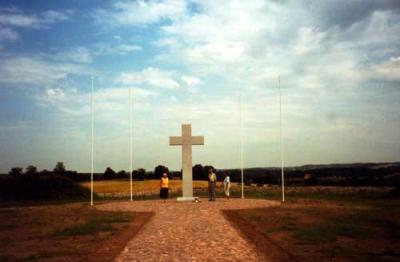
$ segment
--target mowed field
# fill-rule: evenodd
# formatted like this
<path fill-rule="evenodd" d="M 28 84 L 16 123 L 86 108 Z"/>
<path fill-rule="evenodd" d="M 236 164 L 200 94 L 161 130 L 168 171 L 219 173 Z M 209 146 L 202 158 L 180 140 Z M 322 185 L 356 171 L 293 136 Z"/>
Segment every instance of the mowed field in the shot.
<path fill-rule="evenodd" d="M 290 197 L 288 201 L 277 207 L 259 209 L 237 210 L 224 211 L 226 218 L 234 224 L 244 237 L 257 246 L 258 250 L 265 253 L 273 261 L 400 261 L 400 199 L 390 197 L 374 192 L 365 197 L 360 193 L 351 193 L 341 197 L 332 193 L 322 196 L 316 193 L 308 195 L 314 199 L 296 198 Z"/>
<path fill-rule="evenodd" d="M 153 213 L 121 212 L 110 212 L 102 211 L 92 208 L 86 203 L 74 203 L 72 204 L 44 205 L 27 207 L 0 208 L 0 254 L 0 261 L 111 261 L 121 252 L 125 245 L 142 227 L 151 217 Z"/>

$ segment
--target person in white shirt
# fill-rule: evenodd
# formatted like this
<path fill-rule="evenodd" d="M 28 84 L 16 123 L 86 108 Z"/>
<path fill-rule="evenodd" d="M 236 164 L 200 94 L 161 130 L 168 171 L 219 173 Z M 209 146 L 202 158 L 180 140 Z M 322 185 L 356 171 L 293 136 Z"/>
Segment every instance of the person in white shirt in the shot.
<path fill-rule="evenodd" d="M 225 173 L 225 177 L 223 182 L 225 195 L 228 200 L 230 199 L 230 188 L 231 184 L 230 177 L 227 173 Z"/>

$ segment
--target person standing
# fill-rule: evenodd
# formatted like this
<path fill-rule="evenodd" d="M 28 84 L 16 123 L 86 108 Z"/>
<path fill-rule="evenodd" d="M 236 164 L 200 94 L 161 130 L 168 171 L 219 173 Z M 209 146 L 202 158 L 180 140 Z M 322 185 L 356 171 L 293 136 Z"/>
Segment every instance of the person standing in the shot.
<path fill-rule="evenodd" d="M 164 172 L 161 178 L 160 185 L 160 198 L 165 200 L 164 201 L 165 203 L 167 198 L 168 199 L 169 184 L 169 180 L 168 176 L 166 172 Z"/>
<path fill-rule="evenodd" d="M 227 173 L 225 173 L 225 177 L 223 182 L 225 195 L 228 200 L 230 199 L 230 188 L 231 184 L 230 177 Z"/>
<path fill-rule="evenodd" d="M 209 201 L 215 201 L 216 199 L 216 195 L 215 190 L 217 178 L 215 173 L 214 172 L 213 168 L 210 168 L 208 171 L 209 185 L 208 183 L 209 197 Z"/>

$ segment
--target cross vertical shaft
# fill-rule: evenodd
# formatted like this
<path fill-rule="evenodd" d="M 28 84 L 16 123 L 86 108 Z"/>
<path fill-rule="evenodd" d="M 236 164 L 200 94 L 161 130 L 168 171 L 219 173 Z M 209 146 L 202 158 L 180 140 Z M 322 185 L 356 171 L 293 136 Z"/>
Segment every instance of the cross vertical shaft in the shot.
<path fill-rule="evenodd" d="M 192 167 L 192 145 L 204 145 L 204 137 L 200 136 L 192 136 L 191 131 L 191 124 L 182 124 L 182 136 L 179 137 L 177 136 L 170 137 L 170 145 L 175 146 L 177 145 L 182 146 L 182 192 L 183 194 L 181 198 L 178 198 L 178 201 L 193 200 L 193 190 Z"/>
<path fill-rule="evenodd" d="M 191 133 L 191 125 L 182 125 L 182 136 L 183 140 L 182 149 L 182 173 L 186 175 L 182 177 L 183 186 L 184 185 L 192 185 L 193 181 L 192 180 L 192 144 L 190 143 Z M 193 196 L 193 190 L 192 186 L 184 186 L 183 189 L 183 196 Z"/>

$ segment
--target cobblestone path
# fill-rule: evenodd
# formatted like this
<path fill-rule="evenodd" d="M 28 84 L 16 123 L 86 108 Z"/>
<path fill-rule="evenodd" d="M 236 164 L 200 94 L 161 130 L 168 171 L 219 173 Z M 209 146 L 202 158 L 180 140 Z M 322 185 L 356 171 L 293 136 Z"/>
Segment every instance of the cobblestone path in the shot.
<path fill-rule="evenodd" d="M 115 210 L 155 212 L 154 216 L 134 238 L 129 241 L 121 254 L 117 257 L 116 261 L 235 261 L 269 261 L 261 254 L 257 253 L 255 247 L 243 238 L 240 234 L 224 217 L 221 210 L 226 209 L 241 209 L 265 207 L 279 205 L 279 202 L 256 199 L 219 199 L 213 202 L 203 200 L 199 203 L 187 202 L 177 202 L 171 199 L 165 203 L 158 200 L 107 203 L 96 206 L 103 210 Z"/>

